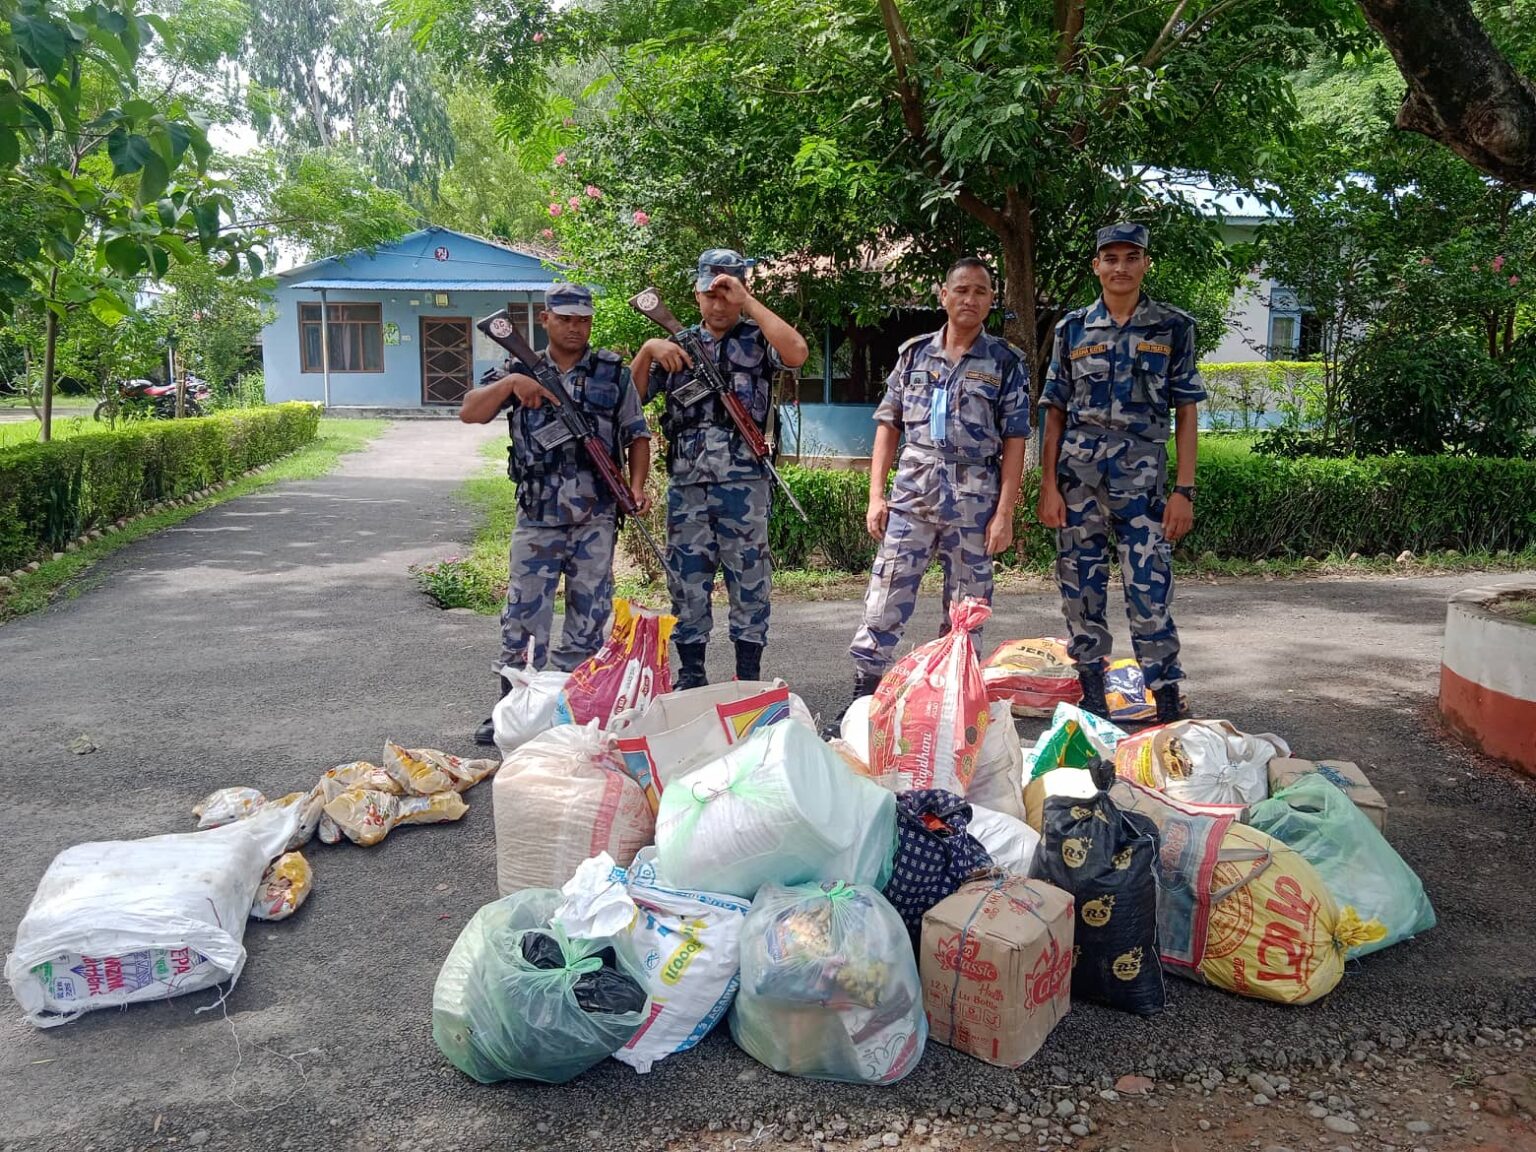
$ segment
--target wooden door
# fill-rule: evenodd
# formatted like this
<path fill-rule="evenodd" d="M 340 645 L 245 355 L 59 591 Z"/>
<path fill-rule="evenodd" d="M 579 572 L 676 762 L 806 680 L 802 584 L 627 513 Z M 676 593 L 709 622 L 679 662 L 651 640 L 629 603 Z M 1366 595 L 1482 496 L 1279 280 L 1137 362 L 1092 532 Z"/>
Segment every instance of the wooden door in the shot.
<path fill-rule="evenodd" d="M 470 317 L 434 317 L 420 318 L 420 330 L 422 365 L 422 400 L 425 405 L 458 405 L 473 385 L 473 359 Z"/>

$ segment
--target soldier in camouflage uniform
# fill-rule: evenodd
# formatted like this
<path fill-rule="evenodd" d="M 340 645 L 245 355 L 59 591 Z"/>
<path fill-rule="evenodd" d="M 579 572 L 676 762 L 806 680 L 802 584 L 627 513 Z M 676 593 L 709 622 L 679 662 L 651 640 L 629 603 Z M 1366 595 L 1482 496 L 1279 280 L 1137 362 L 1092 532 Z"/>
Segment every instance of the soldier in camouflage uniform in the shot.
<path fill-rule="evenodd" d="M 711 599 L 717 570 L 722 570 L 730 600 L 729 634 L 734 646 L 736 677 L 742 680 L 758 680 L 769 620 L 771 573 L 767 536 L 771 482 L 735 428 L 720 401 L 695 381 L 687 354 L 675 342 L 658 338 L 645 342 L 631 365 L 634 378 L 649 394 L 665 394 L 662 422 L 668 457 L 668 566 L 678 660 L 675 687 L 685 689 L 706 684 L 705 655 L 712 624 Z M 744 283 L 749 264 L 738 252 L 712 248 L 700 256 L 694 289 L 703 322 L 694 328 L 754 420 L 764 427 L 768 416 L 773 373 L 781 367 L 798 368 L 809 354 L 803 337 L 750 293 Z"/>
<path fill-rule="evenodd" d="M 510 430 L 509 476 L 517 485 L 517 519 L 510 550 L 508 593 L 501 619 L 502 645 L 499 666 L 516 666 L 526 660 L 539 669 L 550 659 L 557 668 L 570 671 L 600 649 L 611 612 L 617 517 L 614 499 L 593 468 L 583 448 L 565 428 L 551 399 L 520 361 L 502 378 L 467 395 L 459 418 L 468 423 L 487 423 L 506 411 Z M 593 310 L 590 290 L 580 285 L 556 284 L 547 290 L 545 310 L 538 317 L 550 340 L 541 357 L 559 371 L 566 390 L 621 462 L 627 448 L 629 484 L 643 511 L 649 504 L 644 492 L 650 464 L 649 433 L 627 366 L 616 352 L 589 347 Z M 559 646 L 549 656 L 555 594 L 562 575 L 565 582 L 565 614 Z M 494 728 L 488 718 L 475 733 L 478 744 L 494 744 Z M 504 695 L 508 685 L 498 675 L 498 687 Z"/>
<path fill-rule="evenodd" d="M 874 418 L 878 424 L 871 468 L 867 529 L 881 544 L 873 565 L 862 621 L 849 649 L 855 669 L 855 697 L 872 693 L 889 665 L 915 606 L 922 577 L 937 554 L 943 571 L 945 606 L 967 596 L 990 600 L 993 588 L 993 556 L 1010 546 L 1029 425 L 1028 369 L 1018 349 L 981 329 L 995 298 L 990 272 L 982 261 L 970 256 L 957 262 L 948 274 L 940 296 L 949 321 L 940 331 L 904 343 Z M 889 500 L 885 496 L 886 477 L 895 461 L 896 473 Z M 897 459 L 898 439 L 906 440 Z"/>
<path fill-rule="evenodd" d="M 1039 514 L 1042 524 L 1058 529 L 1057 574 L 1071 635 L 1070 650 L 1084 690 L 1083 708 L 1106 717 L 1104 669 L 1112 641 L 1106 622 L 1109 530 L 1115 534 L 1134 651 L 1157 702 L 1157 722 L 1169 722 L 1181 715 L 1179 641 L 1170 610 L 1173 589 L 1170 550 L 1192 527 L 1197 439 L 1197 403 L 1207 397 L 1195 361 L 1195 324 L 1188 314 L 1148 298 L 1140 289 L 1147 267 L 1148 230 L 1141 225 L 1117 224 L 1099 231 L 1094 266 L 1104 292 L 1093 305 L 1070 312 L 1056 327 L 1050 372 L 1040 401 L 1045 427 Z M 1167 491 L 1167 444 L 1171 413 L 1176 415 L 1178 476 L 1171 495 Z"/>

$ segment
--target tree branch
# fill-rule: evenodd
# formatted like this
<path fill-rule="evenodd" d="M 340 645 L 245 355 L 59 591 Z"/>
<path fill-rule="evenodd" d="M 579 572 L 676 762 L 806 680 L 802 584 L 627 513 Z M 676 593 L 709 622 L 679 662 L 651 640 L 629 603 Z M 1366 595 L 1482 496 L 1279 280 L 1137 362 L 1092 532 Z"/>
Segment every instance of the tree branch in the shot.
<path fill-rule="evenodd" d="M 1519 73 L 1493 43 L 1467 0 L 1358 0 L 1367 20 L 1385 42 L 1410 88 L 1397 115 L 1397 126 L 1437 141 L 1489 175 L 1526 189 L 1536 189 L 1536 85 Z"/>

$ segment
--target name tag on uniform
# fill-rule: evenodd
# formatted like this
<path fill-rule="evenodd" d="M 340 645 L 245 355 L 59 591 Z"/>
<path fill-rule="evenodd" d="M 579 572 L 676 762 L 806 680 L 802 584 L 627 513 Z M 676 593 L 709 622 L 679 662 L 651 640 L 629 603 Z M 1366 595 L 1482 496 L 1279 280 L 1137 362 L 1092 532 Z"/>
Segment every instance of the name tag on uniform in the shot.
<path fill-rule="evenodd" d="M 974 380 L 989 384 L 1001 384 L 1001 376 L 977 370 L 970 370 L 965 375 L 965 379 Z"/>
<path fill-rule="evenodd" d="M 1100 343 L 1076 348 L 1069 353 L 1069 359 L 1074 361 L 1092 355 L 1102 354 L 1109 350 L 1110 345 L 1106 343 Z"/>
<path fill-rule="evenodd" d="M 1171 346 L 1159 343 L 1143 341 L 1138 343 L 1136 351 L 1141 352 L 1146 352 L 1162 354 L 1171 354 Z"/>

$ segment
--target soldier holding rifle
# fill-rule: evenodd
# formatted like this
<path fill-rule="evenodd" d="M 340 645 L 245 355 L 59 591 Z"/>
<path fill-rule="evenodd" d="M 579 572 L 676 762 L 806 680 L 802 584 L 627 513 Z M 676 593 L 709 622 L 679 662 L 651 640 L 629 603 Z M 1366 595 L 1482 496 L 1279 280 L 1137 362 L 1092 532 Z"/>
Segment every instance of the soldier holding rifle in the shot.
<path fill-rule="evenodd" d="M 798 368 L 808 357 L 808 345 L 795 329 L 752 295 L 745 282 L 749 263 L 735 250 L 709 249 L 700 256 L 694 289 L 703 322 L 670 339 L 646 340 L 630 367 L 642 397 L 659 392 L 666 396 L 661 425 L 668 444 L 668 577 L 673 607 L 678 664 L 675 686 L 680 690 L 706 684 L 705 654 L 712 623 L 710 602 L 717 570 L 723 570 L 731 605 L 729 624 L 737 679 L 758 680 L 769 620 L 771 576 L 767 534 L 772 470 L 732 420 L 723 400 L 678 341 L 686 340 L 712 359 L 720 375 L 758 430 L 757 447 L 770 405 L 772 375 L 779 367 Z M 632 300 L 636 307 L 653 292 Z M 653 300 L 649 315 L 659 312 Z"/>

